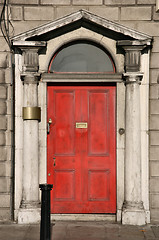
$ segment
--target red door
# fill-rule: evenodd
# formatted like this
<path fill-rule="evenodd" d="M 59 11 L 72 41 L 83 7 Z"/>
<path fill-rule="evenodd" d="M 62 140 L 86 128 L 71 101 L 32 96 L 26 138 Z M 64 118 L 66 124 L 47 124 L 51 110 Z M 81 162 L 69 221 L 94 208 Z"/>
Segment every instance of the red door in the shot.
<path fill-rule="evenodd" d="M 53 184 L 53 189 L 51 192 L 51 213 L 116 213 L 116 161 L 115 118 L 115 86 L 63 86 L 48 86 L 48 117 L 53 121 L 50 125 L 50 131 L 48 135 L 48 170 L 47 175 L 49 184 Z"/>

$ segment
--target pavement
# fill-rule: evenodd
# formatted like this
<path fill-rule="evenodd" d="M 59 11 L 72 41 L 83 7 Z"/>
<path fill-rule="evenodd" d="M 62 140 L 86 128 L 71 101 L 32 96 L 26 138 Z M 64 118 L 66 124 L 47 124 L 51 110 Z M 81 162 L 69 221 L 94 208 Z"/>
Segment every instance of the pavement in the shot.
<path fill-rule="evenodd" d="M 108 240 L 148 240 L 154 240 L 159 239 L 159 226 L 155 225 L 137 226 L 124 226 L 120 224 L 107 222 L 101 221 L 103 222 L 88 222 L 66 221 L 57 221 L 53 223 L 51 227 L 52 231 L 50 240 Z M 13 223 L 7 224 L 0 224 L 0 240 L 40 240 L 40 225 L 20 225 Z"/>

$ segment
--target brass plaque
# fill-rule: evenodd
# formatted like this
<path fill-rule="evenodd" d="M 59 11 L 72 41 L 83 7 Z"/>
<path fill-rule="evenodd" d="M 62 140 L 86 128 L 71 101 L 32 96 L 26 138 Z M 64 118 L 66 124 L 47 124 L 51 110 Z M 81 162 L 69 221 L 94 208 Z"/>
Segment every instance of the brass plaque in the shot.
<path fill-rule="evenodd" d="M 39 107 L 23 107 L 23 120 L 39 120 L 40 122 L 41 118 L 41 108 Z"/>
<path fill-rule="evenodd" d="M 87 128 L 88 126 L 87 122 L 77 122 L 76 124 L 76 128 Z"/>

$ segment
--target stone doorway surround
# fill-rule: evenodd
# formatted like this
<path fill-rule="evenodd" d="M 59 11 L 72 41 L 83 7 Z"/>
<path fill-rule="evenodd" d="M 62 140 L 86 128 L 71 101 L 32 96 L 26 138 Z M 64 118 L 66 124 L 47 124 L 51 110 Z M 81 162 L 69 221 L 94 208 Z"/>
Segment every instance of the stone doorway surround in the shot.
<path fill-rule="evenodd" d="M 15 219 L 20 223 L 34 223 L 40 221 L 39 194 L 39 183 L 45 183 L 47 180 L 47 173 L 46 169 L 47 159 L 47 124 L 46 120 L 47 116 L 47 82 L 88 82 L 86 83 L 94 82 L 100 84 L 100 82 L 115 82 L 117 86 L 116 138 L 117 140 L 116 148 L 117 170 L 117 210 L 116 219 L 124 224 L 142 225 L 150 222 L 149 199 L 149 160 L 148 153 L 149 145 L 148 128 L 149 108 L 148 104 L 149 100 L 149 59 L 151 42 L 152 38 L 145 34 L 137 32 L 114 22 L 104 19 L 84 10 L 80 10 L 67 16 L 16 36 L 12 40 L 13 46 L 15 50 Z M 84 39 L 96 42 L 106 48 L 110 53 L 116 65 L 117 74 L 99 74 L 95 75 L 81 74 L 76 74 L 72 75 L 68 74 L 48 74 L 48 66 L 53 53 L 63 45 L 69 42 L 80 39 Z M 26 119 L 22 113 L 23 107 L 33 109 L 41 109 L 41 121 L 35 116 L 30 119 Z"/>

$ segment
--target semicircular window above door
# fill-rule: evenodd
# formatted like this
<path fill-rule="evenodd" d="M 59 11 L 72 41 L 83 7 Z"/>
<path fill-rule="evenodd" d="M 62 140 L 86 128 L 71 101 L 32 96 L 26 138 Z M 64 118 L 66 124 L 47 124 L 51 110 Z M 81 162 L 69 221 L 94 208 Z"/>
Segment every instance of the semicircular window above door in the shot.
<path fill-rule="evenodd" d="M 115 73 L 115 65 L 109 53 L 101 46 L 91 42 L 85 41 L 75 41 L 77 42 L 70 43 L 64 46 L 57 51 L 52 58 L 50 62 L 48 71 L 50 72 L 61 73 L 93 73 Z"/>

